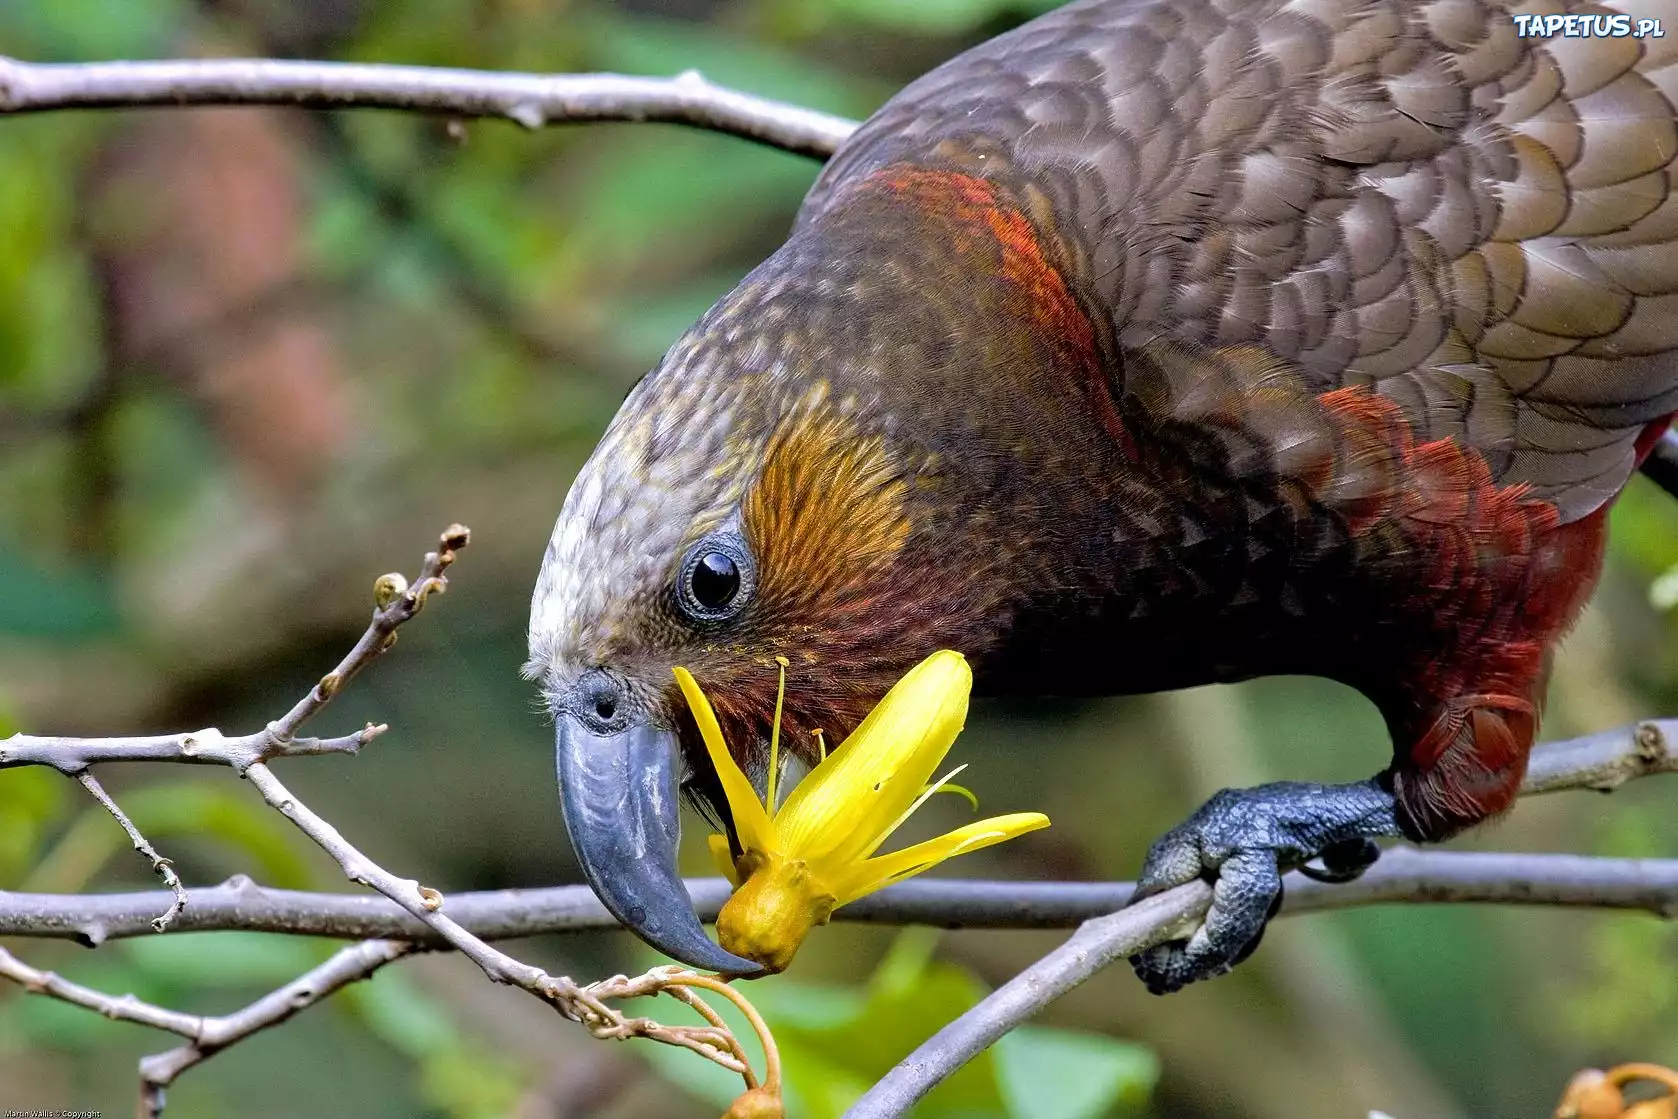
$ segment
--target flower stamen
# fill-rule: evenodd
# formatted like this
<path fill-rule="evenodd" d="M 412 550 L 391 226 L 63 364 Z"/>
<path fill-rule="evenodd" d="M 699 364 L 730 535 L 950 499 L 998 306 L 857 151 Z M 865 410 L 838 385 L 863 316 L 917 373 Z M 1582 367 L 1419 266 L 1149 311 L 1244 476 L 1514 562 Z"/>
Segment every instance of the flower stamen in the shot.
<path fill-rule="evenodd" d="M 786 682 L 786 671 L 789 666 L 789 660 L 784 656 L 778 655 L 774 658 L 778 666 L 778 679 L 777 694 L 771 732 L 769 767 L 766 784 L 766 807 L 771 816 L 777 811 L 777 785 L 780 768 L 779 763 L 779 742 Z"/>

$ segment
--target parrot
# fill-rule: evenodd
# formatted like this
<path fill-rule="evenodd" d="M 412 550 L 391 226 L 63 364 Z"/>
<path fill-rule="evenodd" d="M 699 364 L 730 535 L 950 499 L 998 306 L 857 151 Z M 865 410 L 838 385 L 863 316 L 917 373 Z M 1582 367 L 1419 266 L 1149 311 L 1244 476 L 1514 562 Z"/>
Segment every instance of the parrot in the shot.
<path fill-rule="evenodd" d="M 1213 902 L 1199 929 L 1130 960 L 1147 989 L 1160 995 L 1229 972 L 1257 947 L 1291 869 L 1342 882 L 1372 866 L 1383 838 L 1437 843 L 1509 810 L 1535 740 L 1553 651 L 1590 596 L 1603 564 L 1609 507 L 1678 411 L 1678 35 L 1617 33 L 1675 8 L 1658 0 L 1076 0 L 958 55 L 902 89 L 843 142 L 807 193 L 785 242 L 700 318 L 630 392 L 565 497 L 533 589 L 527 670 L 553 719 L 562 815 L 584 876 L 614 917 L 676 961 L 742 977 L 761 970 L 707 938 L 675 869 L 681 801 L 729 827 L 725 798 L 671 674 L 682 665 L 704 684 L 737 762 L 762 784 L 777 693 L 772 657 L 791 664 L 779 742 L 814 765 L 813 732 L 844 736 L 911 665 L 945 647 L 971 661 L 975 695 L 1070 697 L 1133 695 L 1289 673 L 1349 684 L 1377 708 L 1391 736 L 1391 759 L 1368 779 L 1338 785 L 1291 780 L 1218 793 L 1145 853 L 1138 897 L 1197 879 L 1213 884 Z"/>

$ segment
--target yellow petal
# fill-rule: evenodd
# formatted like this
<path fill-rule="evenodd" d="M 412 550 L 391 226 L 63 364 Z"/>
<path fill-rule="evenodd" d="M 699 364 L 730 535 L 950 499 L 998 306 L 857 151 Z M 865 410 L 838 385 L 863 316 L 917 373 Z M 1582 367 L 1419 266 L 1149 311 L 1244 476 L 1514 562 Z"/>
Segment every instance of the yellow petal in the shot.
<path fill-rule="evenodd" d="M 865 857 L 876 849 L 920 792 L 964 725 L 972 681 L 971 671 L 961 654 L 947 650 L 935 653 L 902 677 L 854 732 L 795 788 L 776 819 L 786 852 L 819 868 L 833 867 Z"/>
<path fill-rule="evenodd" d="M 1028 812 L 998 816 L 964 826 L 939 837 L 852 866 L 825 880 L 840 906 L 896 881 L 924 871 L 956 855 L 981 849 L 1025 833 L 1049 826 L 1050 820 L 1042 813 Z"/>
<path fill-rule="evenodd" d="M 708 850 L 714 864 L 730 883 L 737 888 L 740 884 L 739 874 L 734 862 L 727 836 L 713 833 L 707 837 Z"/>
<path fill-rule="evenodd" d="M 677 681 L 687 700 L 724 790 L 739 839 L 744 848 L 768 852 L 780 849 L 775 827 L 749 780 L 740 769 L 729 752 L 713 709 L 697 682 L 685 668 L 674 668 Z"/>

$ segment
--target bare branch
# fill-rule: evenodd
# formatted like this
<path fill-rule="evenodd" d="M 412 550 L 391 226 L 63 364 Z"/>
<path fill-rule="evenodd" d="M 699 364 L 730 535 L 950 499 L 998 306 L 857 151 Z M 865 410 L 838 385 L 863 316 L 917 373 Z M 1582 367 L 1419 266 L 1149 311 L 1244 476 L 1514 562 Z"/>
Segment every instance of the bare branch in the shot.
<path fill-rule="evenodd" d="M 337 861 L 350 880 L 376 890 L 476 964 L 492 981 L 520 988 L 550 1003 L 557 1011 L 603 1038 L 643 1037 L 694 1052 L 743 1077 L 747 1092 L 765 1090 L 779 1098 L 779 1077 L 772 1038 L 744 997 L 720 980 L 677 967 L 653 969 L 638 983 L 615 979 L 582 987 L 566 976 L 554 976 L 493 947 L 442 912 L 446 900 L 440 892 L 387 871 L 346 840 L 338 830 L 298 800 L 263 763 L 255 763 L 245 774 L 263 797 Z M 769 1076 L 760 1086 L 737 1039 L 698 995 L 676 989 L 703 986 L 725 996 L 745 1010 L 769 1052 Z M 668 991 L 699 1011 L 709 1024 L 701 1027 L 663 1025 L 647 1019 L 627 1017 L 606 1005 L 605 1000 L 650 994 Z"/>
<path fill-rule="evenodd" d="M 0 769 L 31 765 L 47 765 L 73 777 L 93 765 L 110 762 L 166 762 L 223 765 L 242 771 L 256 761 L 282 757 L 340 753 L 353 754 L 387 728 L 372 725 L 355 734 L 329 739 L 299 738 L 283 741 L 275 740 L 268 730 L 230 738 L 213 728 L 195 732 L 149 736 L 78 738 L 16 734 L 0 741 Z"/>
<path fill-rule="evenodd" d="M 1290 899 L 1297 907 L 1319 897 L 1358 897 L 1366 901 L 1480 901 L 1635 908 L 1670 916 L 1672 882 L 1665 862 L 1526 855 L 1400 854 L 1392 851 L 1356 884 L 1328 887 L 1291 877 Z M 1064 928 L 1123 906 L 1130 899 L 1130 884 L 997 882 L 918 880 L 898 885 L 838 910 L 836 919 L 898 924 L 921 923 L 951 927 Z M 435 946 L 447 940 L 387 901 L 358 895 L 307 893 L 263 888 L 240 876 L 218 886 L 195 889 L 193 904 L 174 921 L 175 930 L 241 929 L 348 938 L 410 937 Z M 1571 789 L 1611 789 L 1635 777 L 1678 771 L 1678 753 L 1671 747 L 1678 720 L 1657 720 L 1540 746 L 1533 752 L 1523 792 L 1529 795 Z M 0 935 L 68 938 L 90 945 L 151 932 L 151 915 L 169 903 L 159 892 L 62 896 L 0 892 Z M 465 928 L 488 940 L 616 926 L 587 886 L 461 894 L 449 899 L 449 912 Z M 711 919 L 730 890 L 721 878 L 691 879 L 687 885 L 701 916 Z M 266 731 L 243 740 L 238 758 L 262 753 Z M 80 761 L 85 743 L 123 740 L 57 740 Z M 14 762 L 72 768 L 51 755 Z M 1405 883 L 1397 875 L 1411 867 L 1419 877 Z"/>
<path fill-rule="evenodd" d="M 1213 896 L 1210 884 L 1196 881 L 1145 899 L 1115 913 L 1085 922 L 1068 940 L 1030 966 L 929 1039 L 865 1093 L 846 1113 L 846 1119 L 882 1119 L 903 1115 L 919 1099 L 979 1053 L 1062 995 L 1113 963 L 1159 943 L 1188 935 L 1205 915 Z"/>
<path fill-rule="evenodd" d="M 502 118 L 532 129 L 552 124 L 609 121 L 676 123 L 734 135 L 807 155 L 826 158 L 855 127 L 854 121 L 712 85 L 694 70 L 669 79 L 608 74 L 554 75 L 373 64 L 242 59 L 37 64 L 0 57 L 0 114 L 72 109 L 154 106 L 263 105 L 324 109 L 377 108 L 472 118 Z"/>
<path fill-rule="evenodd" d="M 199 1017 L 154 1006 L 140 1001 L 131 994 L 112 996 L 64 979 L 56 974 L 31 967 L 0 947 L 0 976 L 11 980 L 31 993 L 44 995 L 91 1010 L 113 1020 L 128 1021 L 168 1031 L 189 1038 L 196 1036 L 201 1021 Z"/>
<path fill-rule="evenodd" d="M 159 854 L 91 772 L 82 772 L 77 779 L 113 817 L 129 836 L 135 850 L 150 861 L 153 869 L 162 879 L 173 895 L 172 901 L 162 914 L 150 921 L 153 932 L 164 932 L 188 902 L 187 895 L 169 860 Z"/>
<path fill-rule="evenodd" d="M 266 801 L 336 860 L 349 879 L 377 890 L 433 935 L 473 960 L 492 980 L 524 988 L 601 1037 L 643 1037 L 692 1050 L 743 1077 L 747 1102 L 780 1104 L 779 1066 L 772 1037 L 744 997 L 719 979 L 675 967 L 659 968 L 635 980 L 618 977 L 585 987 L 522 962 L 492 947 L 442 913 L 445 900 L 440 892 L 391 873 L 366 856 L 329 823 L 301 802 L 268 767 L 266 759 L 296 743 L 295 733 L 365 667 L 394 644 L 397 628 L 421 612 L 429 596 L 447 589 L 445 572 L 469 541 L 469 531 L 456 524 L 444 532 L 437 551 L 429 553 L 413 586 L 399 574 L 384 575 L 374 583 L 375 610 L 370 624 L 349 654 L 286 714 L 232 748 L 218 732 L 146 740 L 126 756 L 163 746 L 162 760 L 189 760 L 166 755 L 196 737 L 208 743 L 217 760 L 238 769 Z M 291 1016 L 346 984 L 419 947 L 411 942 L 385 938 L 344 949 L 327 963 L 230 1018 L 207 1021 L 145 1004 L 128 996 L 115 998 L 28 967 L 9 955 L 0 954 L 0 973 L 30 990 L 115 1016 L 168 1029 L 188 1037 L 191 1044 L 141 1061 L 141 1115 L 161 1116 L 168 1084 L 182 1072 L 243 1037 Z M 31 740 L 13 756 L 12 764 L 43 764 L 78 776 L 163 871 L 168 869 L 86 767 L 137 743 L 132 740 Z M 607 1005 L 606 1000 L 667 992 L 702 1015 L 704 1026 L 668 1026 L 642 1018 L 629 1018 Z M 720 993 L 742 1009 L 763 1041 L 768 1060 L 767 1077 L 760 1084 L 741 1045 L 720 1016 L 691 987 Z M 91 944 L 104 939 L 84 927 L 80 939 Z M 159 919 L 152 926 L 159 932 L 170 922 Z M 361 740 L 384 728 L 368 727 Z"/>
<path fill-rule="evenodd" d="M 1678 752 L 1672 745 L 1678 733 L 1678 719 L 1660 719 L 1539 746 L 1532 753 L 1521 791 L 1524 796 L 1574 789 L 1610 792 L 1632 779 L 1655 774 L 1678 772 Z"/>
<path fill-rule="evenodd" d="M 90 1009 L 114 1020 L 128 1021 L 171 1032 L 188 1039 L 187 1044 L 140 1061 L 142 1114 L 155 1118 L 162 1114 L 165 1089 L 182 1073 L 221 1050 L 261 1030 L 284 1021 L 349 984 L 366 977 L 388 963 L 422 949 L 415 945 L 389 941 L 367 941 L 343 948 L 320 966 L 233 1014 L 221 1017 L 205 1017 L 177 1012 L 147 1003 L 130 994 L 115 997 L 27 965 L 0 948 L 0 976 L 13 980 L 27 991 Z"/>
<path fill-rule="evenodd" d="M 365 979 L 384 966 L 421 949 L 416 945 L 390 940 L 371 940 L 345 947 L 317 967 L 231 1015 L 195 1019 L 197 1028 L 186 1034 L 188 1044 L 140 1060 L 142 1114 L 154 1119 L 163 1113 L 166 1089 L 183 1073 L 218 1052 L 262 1030 L 285 1021 L 354 982 Z"/>
<path fill-rule="evenodd" d="M 1296 874 L 1287 877 L 1288 912 L 1384 903 L 1473 903 L 1621 909 L 1678 918 L 1678 860 L 1639 860 L 1539 854 L 1424 851 L 1395 846 L 1357 882 L 1329 886 Z M 1135 890 L 1132 882 L 1098 883 L 918 879 L 893 886 L 835 911 L 834 921 L 983 929 L 1067 929 L 1124 907 Z M 191 906 L 170 926 L 173 932 L 250 931 L 347 939 L 396 938 L 440 948 L 448 942 L 391 901 L 367 895 L 294 891 L 262 887 L 241 875 L 219 885 L 194 888 Z M 170 901 L 162 891 L 81 895 L 0 893 L 0 936 L 70 939 L 91 947 L 109 940 L 152 935 L 152 915 Z M 459 925 L 487 941 L 619 927 L 587 886 L 450 894 L 446 908 Z M 722 878 L 694 878 L 685 883 L 702 919 L 712 921 L 731 888 Z"/>
<path fill-rule="evenodd" d="M 1212 898 L 1211 886 L 1201 881 L 1181 885 L 1114 913 L 1084 922 L 1066 942 L 1033 964 L 931 1038 L 877 1083 L 847 1113 L 847 1119 L 882 1119 L 901 1115 L 928 1091 L 1005 1034 L 1113 962 L 1188 933 L 1204 916 Z M 1482 900 L 1531 904 L 1541 896 L 1563 904 L 1577 904 L 1582 897 L 1617 880 L 1619 886 L 1651 869 L 1662 875 L 1678 868 L 1678 860 L 1602 860 L 1579 856 L 1525 856 L 1429 853 L 1400 848 L 1386 852 L 1362 880 L 1312 891 L 1289 875 L 1287 912 L 1391 900 L 1464 900 L 1465 889 L 1492 885 L 1498 894 Z M 1653 773 L 1678 771 L 1670 736 L 1678 721 L 1660 720 L 1546 745 L 1534 750 L 1521 795 L 1536 795 L 1574 787 L 1610 791 L 1628 780 Z M 1545 864 L 1549 879 L 1541 889 L 1532 879 L 1495 875 L 1502 859 Z M 1664 917 L 1678 916 L 1678 897 L 1661 890 L 1646 908 Z M 1444 858 L 1454 863 L 1456 872 L 1435 880 L 1426 864 Z"/>
<path fill-rule="evenodd" d="M 247 776 L 250 768 L 273 758 L 338 753 L 353 753 L 389 728 L 370 724 L 355 734 L 330 739 L 296 738 L 297 730 L 319 712 L 350 679 L 395 643 L 395 630 L 421 612 L 429 596 L 446 590 L 446 571 L 471 537 L 465 526 L 452 525 L 441 536 L 438 552 L 428 553 L 420 574 L 411 588 L 401 574 L 387 574 L 375 582 L 376 608 L 371 623 L 348 655 L 288 712 L 258 732 L 231 738 L 214 729 L 168 735 L 104 738 L 77 738 L 17 734 L 0 741 L 0 769 L 26 765 L 45 765 L 75 777 L 98 763 L 150 761 L 226 765 Z"/>

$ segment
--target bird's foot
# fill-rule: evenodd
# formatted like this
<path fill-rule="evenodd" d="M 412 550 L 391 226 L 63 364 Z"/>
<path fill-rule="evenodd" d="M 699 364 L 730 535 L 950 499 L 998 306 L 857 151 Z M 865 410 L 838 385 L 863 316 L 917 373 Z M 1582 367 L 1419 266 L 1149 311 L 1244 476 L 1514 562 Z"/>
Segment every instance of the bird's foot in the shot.
<path fill-rule="evenodd" d="M 1294 868 L 1322 881 L 1345 882 L 1356 878 L 1375 862 L 1379 854 L 1374 838 L 1399 834 L 1394 796 L 1374 779 L 1343 786 L 1287 782 L 1219 792 L 1186 821 L 1155 842 L 1146 859 L 1134 900 L 1201 878 L 1212 882 L 1214 897 L 1202 926 L 1186 940 L 1163 943 L 1130 959 L 1135 972 L 1152 993 L 1165 995 L 1190 983 L 1224 974 L 1252 954 L 1282 899 L 1282 874 Z"/>

